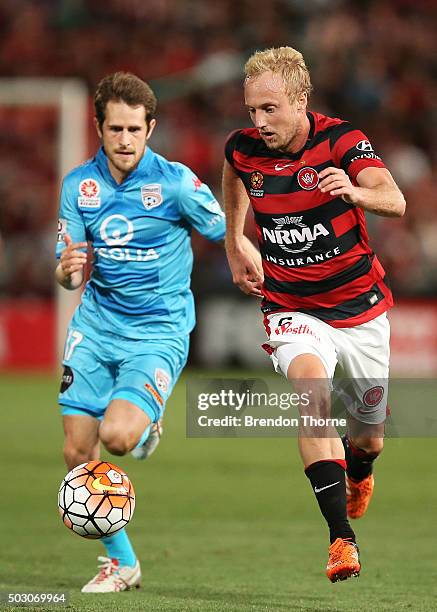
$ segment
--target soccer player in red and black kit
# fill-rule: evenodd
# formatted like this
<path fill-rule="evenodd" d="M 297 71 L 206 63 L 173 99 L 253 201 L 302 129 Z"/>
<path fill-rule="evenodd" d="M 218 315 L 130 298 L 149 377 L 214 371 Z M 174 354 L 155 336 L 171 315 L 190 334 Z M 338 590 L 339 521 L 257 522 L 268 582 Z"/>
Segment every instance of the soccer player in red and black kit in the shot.
<path fill-rule="evenodd" d="M 329 558 L 326 573 L 332 582 L 358 575 L 361 569 L 355 535 L 347 518 L 361 517 L 367 508 L 373 489 L 372 463 L 382 450 L 387 402 L 387 388 L 389 353 L 389 324 L 385 312 L 394 304 L 383 269 L 368 243 L 364 211 L 384 216 L 402 217 L 405 209 L 404 197 L 365 134 L 345 121 L 306 110 L 311 87 L 310 76 L 301 53 L 288 46 L 256 52 L 246 63 L 244 89 L 246 106 L 255 127 L 234 131 L 227 140 L 223 184 L 227 223 L 227 254 L 234 281 L 245 293 L 263 295 L 262 308 L 268 341 L 264 347 L 270 354 L 276 370 L 288 378 L 297 390 L 309 389 L 310 382 L 319 381 L 305 414 L 329 418 L 331 380 L 338 363 L 351 380 L 352 394 L 348 406 L 348 434 L 341 440 L 334 428 L 326 426 L 324 435 L 312 435 L 302 426 L 299 432 L 299 448 L 305 470 L 330 531 Z M 263 264 L 263 278 L 253 260 L 244 254 L 242 246 L 243 227 L 249 203 L 253 206 Z"/>

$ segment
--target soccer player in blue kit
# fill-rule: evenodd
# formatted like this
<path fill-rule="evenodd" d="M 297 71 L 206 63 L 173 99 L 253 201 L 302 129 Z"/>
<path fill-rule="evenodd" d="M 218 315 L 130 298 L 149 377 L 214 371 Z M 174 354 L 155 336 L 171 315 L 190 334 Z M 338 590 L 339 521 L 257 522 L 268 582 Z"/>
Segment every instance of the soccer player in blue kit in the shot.
<path fill-rule="evenodd" d="M 87 260 L 87 243 L 92 244 L 93 258 L 91 275 L 68 329 L 63 360 L 64 372 L 59 396 L 65 436 L 64 457 L 69 470 L 82 463 L 99 458 L 100 441 L 113 455 L 124 455 L 131 450 L 137 458 L 146 458 L 156 447 L 160 434 L 160 423 L 167 400 L 187 360 L 190 333 L 195 324 L 194 303 L 190 287 L 192 256 L 190 234 L 193 227 L 210 241 L 222 241 L 225 234 L 224 214 L 209 188 L 181 163 L 169 162 L 146 145 L 155 127 L 156 98 L 148 84 L 130 73 L 115 73 L 104 78 L 98 86 L 95 96 L 95 125 L 102 144 L 96 156 L 75 169 L 65 177 L 62 188 L 58 228 L 56 280 L 67 290 L 81 287 Z M 124 529 L 102 540 L 108 557 L 99 557 L 101 571 L 82 588 L 83 592 L 116 592 L 139 586 L 141 575 L 140 564 Z M 245 246 L 253 267 L 253 295 L 260 295 L 261 265 L 257 251 L 247 239 Z"/>

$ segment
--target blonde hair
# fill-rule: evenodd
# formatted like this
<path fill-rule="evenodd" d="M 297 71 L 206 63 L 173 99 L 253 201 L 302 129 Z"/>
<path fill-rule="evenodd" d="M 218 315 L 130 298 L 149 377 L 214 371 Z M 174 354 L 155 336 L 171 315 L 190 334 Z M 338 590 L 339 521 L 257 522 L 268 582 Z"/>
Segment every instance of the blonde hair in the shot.
<path fill-rule="evenodd" d="M 303 57 L 300 52 L 290 47 L 284 47 L 272 48 L 262 51 L 256 51 L 248 60 L 245 65 L 245 83 L 250 79 L 258 76 L 267 71 L 271 71 L 282 76 L 285 88 L 285 92 L 292 101 L 302 93 L 306 93 L 308 98 L 312 88 L 310 76 Z"/>

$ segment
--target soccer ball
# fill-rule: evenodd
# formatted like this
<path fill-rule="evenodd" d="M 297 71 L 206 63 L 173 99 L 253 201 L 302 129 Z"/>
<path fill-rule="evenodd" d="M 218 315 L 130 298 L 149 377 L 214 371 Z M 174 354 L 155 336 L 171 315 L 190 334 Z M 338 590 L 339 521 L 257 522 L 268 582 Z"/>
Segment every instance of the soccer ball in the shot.
<path fill-rule="evenodd" d="M 65 525 L 80 536 L 91 539 L 96 539 L 113 534 L 127 525 L 133 514 L 135 506 L 135 495 L 133 487 L 128 477 L 124 471 L 115 465 L 105 461 L 92 461 L 80 465 L 71 470 L 65 477 L 60 486 L 58 497 L 58 506 L 61 517 Z"/>

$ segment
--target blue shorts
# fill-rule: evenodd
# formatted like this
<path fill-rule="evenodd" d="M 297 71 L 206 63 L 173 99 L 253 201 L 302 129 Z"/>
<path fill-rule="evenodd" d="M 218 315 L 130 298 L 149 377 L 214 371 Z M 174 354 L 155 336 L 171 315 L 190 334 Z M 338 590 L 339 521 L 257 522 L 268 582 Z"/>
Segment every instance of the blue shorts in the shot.
<path fill-rule="evenodd" d="M 62 415 L 87 415 L 102 419 L 110 402 L 115 399 L 127 400 L 146 412 L 152 422 L 156 422 L 163 414 L 166 402 L 187 360 L 189 345 L 189 337 L 147 340 L 126 338 L 106 331 L 81 324 L 80 316 L 75 315 L 68 329 L 63 360 L 64 371 L 59 396 L 59 403 L 62 409 Z"/>

